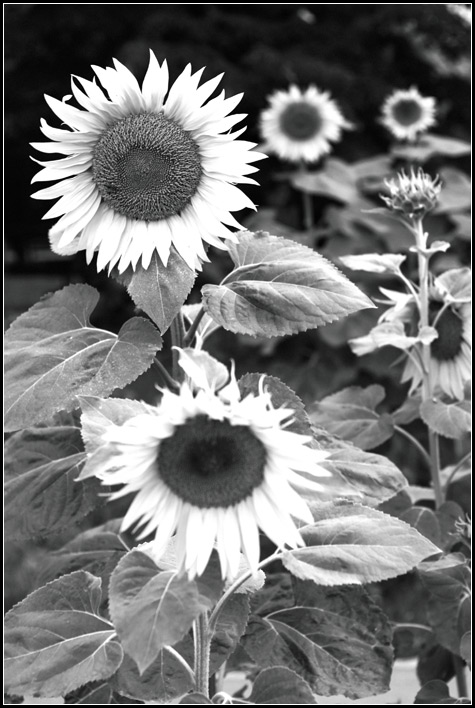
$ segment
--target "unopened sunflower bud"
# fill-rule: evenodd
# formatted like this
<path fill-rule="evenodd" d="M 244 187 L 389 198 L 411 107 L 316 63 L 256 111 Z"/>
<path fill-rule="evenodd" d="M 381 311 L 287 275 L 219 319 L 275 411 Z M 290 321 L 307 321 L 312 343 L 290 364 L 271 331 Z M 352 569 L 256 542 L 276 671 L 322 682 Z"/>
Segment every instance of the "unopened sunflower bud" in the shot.
<path fill-rule="evenodd" d="M 392 211 L 396 212 L 400 212 L 412 218 L 417 217 L 422 217 L 436 205 L 441 188 L 439 177 L 433 179 L 420 168 L 415 173 L 412 168 L 409 176 L 402 172 L 398 173 L 397 177 L 391 180 L 385 180 L 385 184 L 389 191 L 389 196 L 381 195 L 381 197 Z"/>

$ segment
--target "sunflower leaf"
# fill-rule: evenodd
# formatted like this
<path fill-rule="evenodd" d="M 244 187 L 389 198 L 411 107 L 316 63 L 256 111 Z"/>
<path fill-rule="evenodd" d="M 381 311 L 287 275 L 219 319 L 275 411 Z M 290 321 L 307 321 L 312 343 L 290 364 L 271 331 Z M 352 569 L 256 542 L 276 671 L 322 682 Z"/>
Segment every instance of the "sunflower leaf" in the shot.
<path fill-rule="evenodd" d="M 352 203 L 359 197 L 359 191 L 357 187 L 357 176 L 352 166 L 338 159 L 333 158 L 329 158 L 326 163 L 324 168 L 316 172 L 296 172 L 291 179 L 291 184 L 297 189 L 309 194 L 327 197 L 332 200 L 340 201 L 344 203 Z"/>
<path fill-rule="evenodd" d="M 123 658 L 123 650 L 115 638 L 115 628 L 97 612 L 101 599 L 101 581 L 90 573 L 78 571 L 61 578 L 35 591 L 11 610 L 5 617 L 5 641 L 6 653 L 5 676 L 5 690 L 14 695 L 34 694 L 42 696 L 63 696 L 90 682 L 105 679 L 115 673 Z"/>
<path fill-rule="evenodd" d="M 363 450 L 375 448 L 393 436 L 394 426 L 390 415 L 386 413 L 380 414 L 376 411 L 376 407 L 384 400 L 385 394 L 384 388 L 376 384 L 363 388 L 355 386 L 344 389 L 313 404 L 310 411 L 310 418 L 312 422 L 323 427 L 331 433 L 351 442 Z"/>
<path fill-rule="evenodd" d="M 110 612 L 118 635 L 125 650 L 136 661 L 141 675 L 153 663 L 162 649 L 166 646 L 175 644 L 187 633 L 196 617 L 209 608 L 209 599 L 201 594 L 204 588 L 199 588 L 196 582 L 190 581 L 184 576 L 179 576 L 173 571 L 165 571 L 161 572 L 151 557 L 139 550 L 132 550 L 119 562 L 112 575 L 110 585 Z"/>
<path fill-rule="evenodd" d="M 125 286 L 134 303 L 150 317 L 162 334 L 167 330 L 173 320 L 180 310 L 192 288 L 197 273 L 190 269 L 176 251 L 172 247 L 167 266 L 163 265 L 158 255 L 154 253 L 149 267 L 145 269 L 139 263 L 134 271 L 130 266 L 122 275 L 113 271 L 112 274 L 119 282 Z"/>
<path fill-rule="evenodd" d="M 125 322 L 118 335 L 89 325 L 89 318 L 97 304 L 100 295 L 94 288 L 82 284 L 69 286 L 42 299 L 14 322 L 5 335 L 5 375 L 6 431 L 12 431 L 46 421 L 57 412 L 77 407 L 77 395 L 108 395 L 115 389 L 123 387 L 133 381 L 151 366 L 156 352 L 162 345 L 161 337 L 154 326 L 143 318 L 135 317 Z"/>
<path fill-rule="evenodd" d="M 295 581 L 294 588 L 296 607 L 275 611 L 265 619 L 252 617 L 243 640 L 244 650 L 262 667 L 283 666 L 295 672 L 308 683 L 312 691 L 323 696 L 344 695 L 352 699 L 378 694 L 388 690 L 393 660 L 391 642 L 392 631 L 389 621 L 363 588 L 322 588 L 310 582 Z"/>
<path fill-rule="evenodd" d="M 437 205 L 435 209 L 435 213 L 446 213 L 463 211 L 471 208 L 472 200 L 472 193 L 471 182 L 465 173 L 460 170 L 450 167 L 445 167 L 440 170 L 440 176 L 443 186 L 443 188 L 439 196 Z"/>
<path fill-rule="evenodd" d="M 258 675 L 253 686 L 252 692 L 249 698 L 250 702 L 256 704 L 279 704 L 283 705 L 288 704 L 318 704 L 308 683 L 295 672 L 285 667 L 274 667 L 262 670 Z"/>
<path fill-rule="evenodd" d="M 407 398 L 403 403 L 400 408 L 392 412 L 392 418 L 395 425 L 407 425 L 420 417 L 420 411 L 421 399 L 420 395 L 414 395 Z"/>
<path fill-rule="evenodd" d="M 78 570 L 87 571 L 101 579 L 103 600 L 106 601 L 108 597 L 108 587 L 110 575 L 117 564 L 127 551 L 127 547 L 116 532 L 110 528 L 112 523 L 108 522 L 101 526 L 84 531 L 59 549 L 50 553 L 49 559 L 41 570 L 38 580 L 38 584 L 44 584 L 62 575 Z M 121 524 L 115 524 L 116 528 Z"/>
<path fill-rule="evenodd" d="M 248 596 L 236 593 L 226 602 L 219 614 L 214 630 L 210 648 L 210 675 L 214 674 L 228 658 L 236 648 L 240 639 L 246 630 L 250 609 L 250 602 Z M 186 661 L 189 665 L 193 665 L 194 657 L 194 649 L 192 636 L 188 634 L 174 647 Z"/>
<path fill-rule="evenodd" d="M 92 479 L 77 481 L 86 457 L 79 428 L 72 426 L 51 427 L 26 429 L 10 436 L 5 445 L 5 533 L 13 539 L 23 539 L 46 536 L 77 524 L 83 517 L 95 508 L 103 504 L 103 499 L 98 493 L 100 486 L 98 480 Z"/>
<path fill-rule="evenodd" d="M 226 329 L 238 333 L 267 337 L 286 335 L 325 325 L 362 309 L 374 307 L 370 299 L 365 295 L 331 263 L 314 251 L 291 240 L 272 236 L 265 232 L 239 232 L 239 243 L 229 245 L 230 256 L 237 267 L 218 285 L 206 285 L 202 288 L 203 304 L 206 311 L 215 321 Z"/>
<path fill-rule="evenodd" d="M 463 697 L 455 698 L 450 696 L 449 689 L 445 682 L 439 679 L 435 679 L 424 684 L 415 697 L 414 704 L 428 704 L 432 705 L 439 704 L 460 704 L 471 705 L 472 701 L 468 698 Z"/>
<path fill-rule="evenodd" d="M 164 648 L 146 670 L 141 675 L 134 660 L 126 654 L 122 663 L 111 682 L 113 688 L 126 697 L 142 701 L 156 701 L 169 702 L 195 687 L 191 674 L 174 654 Z"/>
<path fill-rule="evenodd" d="M 406 260 L 406 255 L 396 254 L 387 254 L 370 253 L 358 255 L 340 256 L 340 260 L 344 266 L 352 270 L 358 270 L 377 273 L 397 273 L 400 269 L 400 264 Z"/>
<path fill-rule="evenodd" d="M 212 704 L 212 701 L 203 694 L 194 692 L 184 696 L 180 702 L 180 704 Z"/>
<path fill-rule="evenodd" d="M 93 396 L 80 396 L 78 399 L 82 409 L 81 424 L 81 431 L 87 452 L 92 453 L 103 444 L 103 434 L 111 425 L 121 425 L 131 418 L 149 412 L 151 407 L 140 401 L 112 397 L 105 399 Z"/>
<path fill-rule="evenodd" d="M 112 703 L 112 690 L 107 681 L 99 684 L 92 682 L 90 684 L 83 687 L 81 689 L 66 697 L 65 704 L 72 704 L 76 705 L 83 704 L 92 704 L 96 705 Z"/>
<path fill-rule="evenodd" d="M 398 145 L 392 149 L 393 156 L 417 162 L 424 162 L 435 155 L 450 156 L 451 158 L 461 156 L 470 153 L 471 147 L 468 142 L 448 137 L 426 133 L 416 144 Z"/>
<path fill-rule="evenodd" d="M 434 432 L 445 437 L 457 439 L 461 438 L 471 430 L 471 420 L 470 403 L 466 401 L 455 402 L 450 404 L 447 404 L 439 400 L 432 399 L 424 401 L 421 405 L 420 410 L 422 419 Z"/>
<path fill-rule="evenodd" d="M 470 586 L 471 574 L 467 559 L 460 554 L 449 554 L 443 558 L 433 561 L 429 561 L 419 564 L 418 573 L 427 592 L 426 607 L 427 618 L 439 643 L 447 649 L 456 654 L 460 654 L 460 645 L 463 635 L 470 630 Z"/>
<path fill-rule="evenodd" d="M 293 420 L 287 429 L 293 432 L 307 435 L 311 435 L 311 425 L 303 403 L 294 391 L 276 377 L 258 373 L 247 373 L 239 379 L 238 384 L 241 394 L 241 398 L 245 398 L 248 394 L 258 395 L 260 391 L 260 385 L 269 392 L 274 408 L 287 408 L 292 410 L 292 416 Z"/>
<path fill-rule="evenodd" d="M 403 521 L 371 508 L 345 502 L 338 502 L 333 504 L 312 504 L 312 512 L 316 520 L 314 524 L 303 527 L 300 531 L 306 544 L 305 548 L 285 552 L 282 558 L 283 564 L 295 577 L 305 580 L 311 580 L 318 585 L 363 584 L 392 578 L 406 573 L 427 557 L 439 553 L 440 549 Z"/>
<path fill-rule="evenodd" d="M 470 268 L 466 267 L 462 268 L 456 268 L 447 270 L 435 279 L 434 284 L 436 287 L 444 292 L 444 296 L 447 301 L 462 302 L 470 302 L 472 295 L 472 273 Z"/>
<path fill-rule="evenodd" d="M 407 479 L 399 469 L 385 456 L 367 452 L 360 449 L 348 442 L 335 438 L 322 429 L 313 428 L 314 445 L 331 454 L 319 464 L 332 473 L 331 477 L 325 480 L 324 488 L 319 494 L 319 501 L 333 501 L 339 498 L 345 499 L 371 506 L 376 506 L 392 497 L 407 486 Z"/>

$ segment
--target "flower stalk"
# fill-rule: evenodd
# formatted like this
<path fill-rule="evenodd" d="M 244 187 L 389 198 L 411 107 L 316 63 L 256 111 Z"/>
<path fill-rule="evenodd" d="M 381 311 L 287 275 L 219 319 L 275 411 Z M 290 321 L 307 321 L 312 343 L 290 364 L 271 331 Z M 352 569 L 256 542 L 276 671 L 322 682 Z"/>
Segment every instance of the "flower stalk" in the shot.
<path fill-rule="evenodd" d="M 422 218 L 414 218 L 412 230 L 416 239 L 419 279 L 419 329 L 430 326 L 429 315 L 429 263 L 430 253 L 426 252 L 427 234 L 424 230 Z M 431 476 L 435 498 L 436 508 L 440 507 L 444 501 L 444 497 L 441 483 L 440 470 L 440 459 L 439 436 L 428 426 L 428 433 Z M 431 400 L 433 395 L 433 383 L 431 379 L 431 366 L 430 361 L 431 355 L 430 344 L 421 343 L 422 365 L 422 401 Z"/>
<path fill-rule="evenodd" d="M 184 378 L 184 374 L 183 370 L 179 365 L 179 354 L 177 347 L 181 349 L 184 345 L 186 333 L 183 316 L 181 312 L 179 312 L 171 323 L 170 329 L 172 344 L 172 373 L 174 381 L 181 383 Z"/>
<path fill-rule="evenodd" d="M 196 619 L 193 626 L 194 644 L 194 667 L 196 690 L 201 693 L 209 699 L 209 677 L 210 655 L 210 650 L 212 634 L 210 631 L 208 617 L 206 611 Z"/>

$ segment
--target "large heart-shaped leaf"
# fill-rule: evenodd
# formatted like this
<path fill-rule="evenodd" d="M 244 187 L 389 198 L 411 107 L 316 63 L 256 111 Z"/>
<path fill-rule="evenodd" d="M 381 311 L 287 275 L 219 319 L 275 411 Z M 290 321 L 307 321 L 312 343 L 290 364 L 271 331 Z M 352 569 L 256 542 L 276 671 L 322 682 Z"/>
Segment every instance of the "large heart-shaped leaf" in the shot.
<path fill-rule="evenodd" d="M 460 654 L 460 645 L 463 635 L 470 630 L 470 608 L 471 592 L 470 583 L 471 577 L 470 570 L 467 560 L 460 554 L 450 554 L 438 560 L 422 563 L 418 569 L 422 582 L 428 593 L 426 608 L 427 615 L 431 626 L 439 643 L 455 654 Z"/>
<path fill-rule="evenodd" d="M 313 422 L 323 427 L 333 434 L 350 441 L 363 450 L 371 449 L 380 445 L 392 436 L 394 432 L 394 427 L 391 418 L 388 414 L 381 414 L 376 411 L 376 407 L 384 400 L 385 394 L 384 388 L 378 385 L 372 385 L 365 388 L 353 386 L 340 391 L 314 403 L 311 408 L 310 417 Z"/>
<path fill-rule="evenodd" d="M 165 267 L 156 253 L 153 254 L 149 267 L 145 270 L 139 263 L 134 271 L 130 266 L 123 274 L 113 273 L 114 277 L 125 286 L 134 303 L 148 315 L 158 327 L 162 334 L 166 331 L 174 318 L 179 312 L 188 295 L 192 288 L 196 275 L 195 271 L 191 270 L 172 247 L 167 265 Z"/>
<path fill-rule="evenodd" d="M 200 585 L 194 581 L 189 581 L 185 575 L 180 576 L 174 571 L 161 571 L 150 556 L 138 550 L 132 550 L 120 561 L 111 577 L 110 590 L 110 612 L 117 632 L 126 651 L 138 665 L 141 674 L 151 665 L 165 646 L 174 644 L 180 640 L 190 628 L 194 619 L 200 614 L 210 608 L 209 594 L 216 596 L 216 585 L 222 586 L 221 578 L 200 579 Z"/>
<path fill-rule="evenodd" d="M 237 267 L 218 285 L 205 285 L 202 290 L 204 308 L 215 321 L 226 329 L 239 333 L 268 337 L 295 333 L 329 323 L 362 309 L 374 307 L 373 303 L 331 263 L 313 250 L 287 239 L 272 236 L 265 232 L 239 232 L 239 243 L 229 245 L 230 256 Z"/>
<path fill-rule="evenodd" d="M 428 399 L 421 404 L 420 410 L 421 416 L 425 423 L 435 432 L 445 437 L 458 439 L 462 437 L 471 430 L 471 404 L 467 401 L 459 401 L 448 404 L 436 399 Z"/>
<path fill-rule="evenodd" d="M 91 326 L 89 318 L 98 301 L 99 293 L 89 285 L 71 285 L 58 292 L 48 296 L 36 304 L 14 322 L 5 334 L 5 416 L 6 430 L 11 431 L 48 420 L 58 411 L 74 409 L 77 395 L 109 395 L 114 389 L 121 388 L 133 381 L 151 366 L 157 350 L 161 348 L 161 338 L 155 327 L 146 319 L 134 317 L 126 322 L 117 334 Z"/>
<path fill-rule="evenodd" d="M 116 638 L 116 633 L 112 624 L 97 614 L 101 598 L 101 581 L 89 573 L 79 571 L 63 577 L 37 590 L 17 605 L 5 617 L 5 690 L 14 695 L 36 694 L 42 696 L 63 696 L 87 683 L 104 679 L 115 673 L 123 658 L 123 651 Z"/>
<path fill-rule="evenodd" d="M 283 667 L 264 669 L 257 677 L 254 683 L 251 695 L 249 700 L 255 704 L 277 704 L 281 705 L 300 704 L 318 704 L 310 687 L 307 682 L 290 669 Z"/>
<path fill-rule="evenodd" d="M 316 522 L 299 530 L 306 544 L 305 548 L 284 552 L 282 562 L 292 574 L 301 579 L 311 580 L 320 585 L 362 584 L 383 580 L 406 573 L 428 556 L 438 553 L 439 549 L 409 525 L 398 519 L 371 508 L 342 502 L 333 504 L 312 504 L 312 511 Z"/>
<path fill-rule="evenodd" d="M 56 426 L 28 429 L 14 434 L 8 440 L 5 447 L 5 467 L 6 473 L 5 496 L 5 532 L 13 539 L 24 539 L 56 533 L 77 523 L 93 509 L 103 504 L 104 500 L 99 494 L 100 484 L 95 478 L 78 482 L 78 477 L 84 464 L 86 456 L 79 429 L 74 426 Z"/>
<path fill-rule="evenodd" d="M 297 606 L 274 612 L 265 619 L 252 617 L 243 641 L 244 649 L 260 667 L 284 666 L 305 679 L 316 693 L 324 696 L 343 695 L 354 698 L 377 694 L 388 690 L 392 664 L 391 624 L 363 588 L 320 588 L 311 583 L 298 581 L 294 589 Z"/>

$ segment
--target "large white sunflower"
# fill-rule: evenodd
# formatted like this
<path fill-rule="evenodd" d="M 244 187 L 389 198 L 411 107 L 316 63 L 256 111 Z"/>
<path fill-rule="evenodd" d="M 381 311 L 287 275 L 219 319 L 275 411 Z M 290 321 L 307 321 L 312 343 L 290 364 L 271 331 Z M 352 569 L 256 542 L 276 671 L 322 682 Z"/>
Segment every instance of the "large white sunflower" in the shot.
<path fill-rule="evenodd" d="M 31 181 L 53 181 L 58 183 L 33 194 L 36 199 L 60 199 L 43 218 L 60 218 L 50 230 L 51 248 L 65 256 L 85 249 L 88 263 L 97 254 L 97 270 L 115 266 L 122 272 L 130 265 L 134 268 L 140 262 L 147 269 L 155 250 L 166 267 L 172 245 L 191 268 L 198 268 L 206 256 L 203 242 L 225 249 L 222 239 L 236 239 L 229 227 L 242 228 L 231 213 L 255 205 L 235 184 L 256 182 L 247 176 L 258 169 L 250 164 L 266 156 L 252 150 L 255 144 L 237 139 L 244 129 L 231 133 L 232 127 L 244 118 L 243 114 L 229 115 L 241 100 L 242 94 L 226 98 L 223 93 L 208 101 L 222 78 L 222 74 L 198 86 L 203 70 L 193 73 L 189 64 L 170 88 L 166 60 L 161 66 L 151 51 L 150 62 L 141 87 L 131 72 L 115 59 L 113 68 L 92 67 L 102 85 L 77 77 L 71 79 L 72 92 L 81 110 L 69 104 L 69 96 L 61 101 L 45 96 L 49 106 L 69 129 L 56 129 L 41 120 L 41 131 L 51 142 L 32 143 L 33 147 L 45 153 L 64 154 L 64 158 L 39 163 L 43 168 Z"/>
<path fill-rule="evenodd" d="M 166 390 L 157 408 L 143 404 L 145 412 L 129 417 L 122 425 L 108 424 L 98 438 L 96 429 L 87 465 L 81 476 L 96 476 L 106 485 L 123 485 L 109 496 L 113 499 L 132 493 L 136 494 L 122 522 L 122 530 L 143 527 L 136 537 L 142 539 L 155 531 L 154 552 L 157 559 L 163 557 L 172 536 L 176 533 L 175 549 L 178 568 L 193 577 L 204 572 L 214 546 L 218 551 L 223 576 L 229 580 L 238 574 L 241 550 L 251 569 L 256 573 L 259 560 L 259 528 L 279 547 L 287 545 L 293 548 L 305 545 L 292 517 L 307 523 L 314 522 L 309 509 L 299 491 L 318 492 L 323 490 L 318 478 L 330 476 L 319 464 L 328 454 L 308 447 L 309 437 L 285 430 L 294 415 L 291 409 L 273 407 L 269 393 L 261 388 L 258 394 L 241 397 L 235 378 L 232 374 L 229 383 L 218 391 L 219 381 L 197 384 L 199 376 L 182 384 L 178 394 Z M 193 372 L 194 364 L 188 361 L 187 371 Z M 83 424 L 87 429 L 87 413 Z"/>
<path fill-rule="evenodd" d="M 262 112 L 260 118 L 261 135 L 265 142 L 265 149 L 283 159 L 293 162 L 314 162 L 331 151 L 331 143 L 340 141 L 342 129 L 351 127 L 342 114 L 337 104 L 330 96 L 329 92 L 325 92 L 312 85 L 304 91 L 292 84 L 287 91 L 277 91 L 268 97 L 269 107 Z"/>
<path fill-rule="evenodd" d="M 405 90 L 395 90 L 387 97 L 382 106 L 382 113 L 381 122 L 392 134 L 396 139 L 412 141 L 435 124 L 436 120 L 436 98 L 422 96 L 416 87 Z"/>

